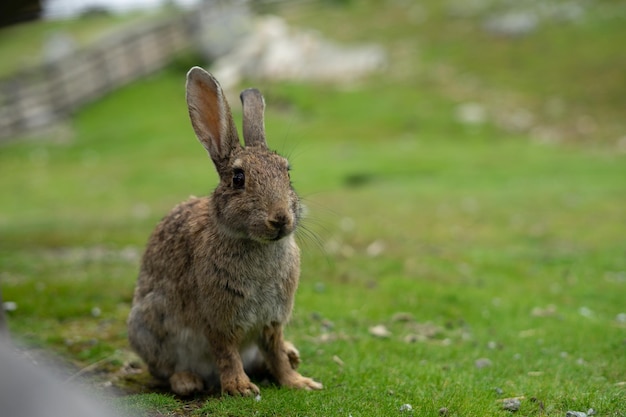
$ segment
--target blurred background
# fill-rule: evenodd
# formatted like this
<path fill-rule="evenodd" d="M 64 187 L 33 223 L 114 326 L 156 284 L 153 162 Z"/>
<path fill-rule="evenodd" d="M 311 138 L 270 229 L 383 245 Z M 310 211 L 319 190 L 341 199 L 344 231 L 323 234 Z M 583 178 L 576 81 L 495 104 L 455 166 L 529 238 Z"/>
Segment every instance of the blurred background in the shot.
<path fill-rule="evenodd" d="M 0 284 L 9 328 L 22 348 L 53 350 L 71 365 L 126 393 L 145 390 L 140 366 L 127 348 L 125 324 L 143 246 L 157 221 L 188 195 L 207 195 L 218 177 L 191 129 L 184 100 L 185 73 L 196 64 L 214 73 L 226 90 L 236 121 L 240 126 L 239 91 L 254 85 L 265 95 L 268 144 L 292 161 L 294 183 L 309 211 L 299 236 L 303 252 L 302 280 L 290 333 L 316 377 L 341 387 L 342 382 L 378 380 L 398 361 L 397 393 L 454 368 L 471 388 L 456 394 L 461 416 L 473 407 L 462 400 L 481 384 L 495 384 L 499 376 L 474 377 L 474 359 L 487 357 L 495 370 L 506 370 L 508 393 L 543 390 L 556 399 L 574 389 L 581 409 L 593 391 L 605 394 L 605 410 L 618 410 L 625 364 L 626 290 L 626 3 L 612 0 L 461 0 L 176 1 L 43 0 L 2 2 L 0 37 Z M 357 359 L 360 366 L 338 374 L 336 357 Z M 383 415 L 388 395 L 380 394 L 369 415 Z M 342 403 L 340 389 L 322 394 L 329 403 Z M 406 358 L 423 357 L 437 366 L 421 368 Z M 533 368 L 553 375 L 545 380 L 527 375 Z M 420 392 L 427 400 L 438 392 L 435 385 Z M 575 388 L 559 381 L 591 381 Z M 383 347 L 380 338 L 397 342 Z"/>

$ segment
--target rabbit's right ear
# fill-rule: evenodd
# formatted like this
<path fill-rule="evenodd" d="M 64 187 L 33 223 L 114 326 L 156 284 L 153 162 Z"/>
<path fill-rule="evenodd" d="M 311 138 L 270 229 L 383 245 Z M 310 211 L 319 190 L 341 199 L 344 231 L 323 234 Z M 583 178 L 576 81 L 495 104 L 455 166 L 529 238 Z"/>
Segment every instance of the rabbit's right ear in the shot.
<path fill-rule="evenodd" d="M 236 128 L 230 109 L 219 83 L 211 74 L 199 67 L 194 67 L 187 73 L 186 98 L 191 122 L 197 137 L 208 152 L 217 169 L 221 173 L 232 151 L 237 147 L 241 147 Z"/>

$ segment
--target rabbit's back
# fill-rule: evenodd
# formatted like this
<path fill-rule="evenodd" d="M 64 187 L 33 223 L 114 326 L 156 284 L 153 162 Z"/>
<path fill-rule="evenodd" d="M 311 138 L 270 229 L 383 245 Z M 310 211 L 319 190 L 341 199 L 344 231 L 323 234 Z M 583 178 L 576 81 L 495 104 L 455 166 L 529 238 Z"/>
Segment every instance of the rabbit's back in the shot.
<path fill-rule="evenodd" d="M 210 234 L 215 227 L 210 216 L 210 197 L 199 198 L 193 197 L 175 207 L 159 223 L 149 238 L 143 257 L 135 294 L 135 298 L 141 299 L 147 293 L 157 288 L 167 290 L 179 282 L 183 283 L 193 267 L 193 258 L 194 252 L 201 251 L 201 248 L 193 250 L 202 243 L 197 236 Z"/>

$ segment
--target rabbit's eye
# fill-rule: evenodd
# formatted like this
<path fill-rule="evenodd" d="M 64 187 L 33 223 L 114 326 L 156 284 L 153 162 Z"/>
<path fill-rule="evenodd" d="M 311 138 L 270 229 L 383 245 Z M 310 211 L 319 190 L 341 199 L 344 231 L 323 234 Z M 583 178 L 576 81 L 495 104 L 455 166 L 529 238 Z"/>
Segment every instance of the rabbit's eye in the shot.
<path fill-rule="evenodd" d="M 233 175 L 233 187 L 237 189 L 241 189 L 244 188 L 245 184 L 245 178 L 244 171 L 240 169 L 235 169 Z"/>

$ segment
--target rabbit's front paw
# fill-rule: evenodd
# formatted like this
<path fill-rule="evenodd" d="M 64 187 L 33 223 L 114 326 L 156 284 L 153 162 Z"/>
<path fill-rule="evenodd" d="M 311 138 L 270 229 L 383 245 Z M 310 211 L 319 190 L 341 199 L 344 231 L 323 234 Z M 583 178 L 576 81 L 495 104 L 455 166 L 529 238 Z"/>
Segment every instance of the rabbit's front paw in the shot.
<path fill-rule="evenodd" d="M 202 391 L 204 385 L 202 380 L 197 374 L 187 371 L 183 371 L 174 373 L 169 379 L 170 385 L 173 392 L 180 396 L 188 396 L 198 391 Z"/>
<path fill-rule="evenodd" d="M 260 392 L 259 388 L 249 380 L 249 378 L 244 374 L 243 376 L 239 376 L 232 379 L 226 380 L 221 380 L 222 393 L 234 396 L 250 396 L 259 394 Z"/>

